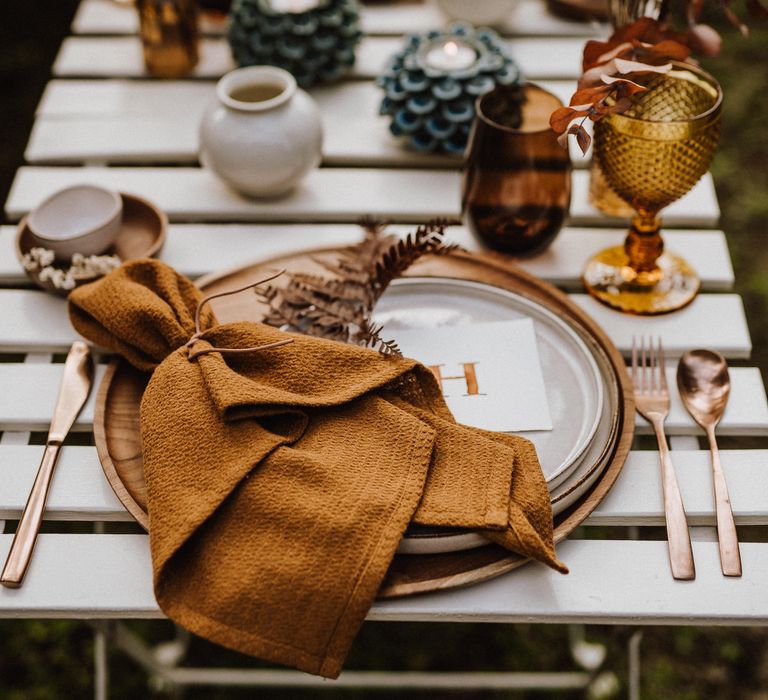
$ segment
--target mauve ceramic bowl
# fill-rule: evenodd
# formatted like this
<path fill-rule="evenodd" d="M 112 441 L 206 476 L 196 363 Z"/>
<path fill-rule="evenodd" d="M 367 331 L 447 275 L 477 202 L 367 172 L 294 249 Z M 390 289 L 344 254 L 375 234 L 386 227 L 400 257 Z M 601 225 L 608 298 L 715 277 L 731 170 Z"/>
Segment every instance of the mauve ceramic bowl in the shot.
<path fill-rule="evenodd" d="M 36 244 L 51 250 L 61 259 L 70 259 L 75 252 L 85 255 L 99 255 L 110 247 L 120 231 L 122 216 L 122 199 L 118 193 L 95 185 L 76 185 L 58 191 L 49 197 L 30 213 L 27 219 L 27 225 Z"/>

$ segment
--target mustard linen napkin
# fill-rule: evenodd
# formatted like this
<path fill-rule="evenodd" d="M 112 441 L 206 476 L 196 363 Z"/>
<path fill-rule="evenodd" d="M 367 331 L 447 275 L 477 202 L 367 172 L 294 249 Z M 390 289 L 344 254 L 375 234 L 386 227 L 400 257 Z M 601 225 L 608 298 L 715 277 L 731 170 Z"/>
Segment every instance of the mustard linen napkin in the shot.
<path fill-rule="evenodd" d="M 554 554 L 549 496 L 533 447 L 525 439 L 457 425 L 429 371 L 414 360 L 383 356 L 368 349 L 281 331 L 263 324 L 245 322 L 217 325 L 212 312 L 203 309 L 201 328 L 206 329 L 191 348 L 256 346 L 291 337 L 292 344 L 247 355 L 205 354 L 190 360 L 186 344 L 195 331 L 194 313 L 203 295 L 190 281 L 156 260 L 138 260 L 70 293 L 71 323 L 85 338 L 119 353 L 138 369 L 152 373 L 140 408 L 142 449 L 147 490 L 155 596 L 163 612 L 183 627 L 233 649 L 328 677 L 337 677 L 351 644 L 374 599 L 409 522 L 479 528 L 502 545 L 566 572 Z"/>

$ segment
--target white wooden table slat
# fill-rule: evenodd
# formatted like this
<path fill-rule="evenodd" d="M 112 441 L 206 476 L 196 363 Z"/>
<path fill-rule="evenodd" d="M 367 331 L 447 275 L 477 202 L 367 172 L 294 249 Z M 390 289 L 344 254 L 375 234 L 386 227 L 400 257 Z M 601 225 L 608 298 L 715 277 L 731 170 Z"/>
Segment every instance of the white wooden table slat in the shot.
<path fill-rule="evenodd" d="M 759 368 L 739 367 L 731 367 L 729 371 L 732 382 L 732 393 L 721 423 L 718 427 L 718 435 L 768 435 L 764 424 L 768 414 L 768 404 Z M 666 374 L 671 396 L 670 412 L 665 424 L 666 435 L 704 435 L 703 430 L 696 425 L 684 407 L 676 390 L 676 363 L 670 362 L 667 366 Z M 650 424 L 640 416 L 636 415 L 637 433 L 642 434 L 654 434 Z"/>
<path fill-rule="evenodd" d="M 606 247 L 620 244 L 626 234 L 626 229 L 598 229 L 566 227 L 560 233 L 548 250 L 534 257 L 517 260 L 517 264 L 529 272 L 556 285 L 570 288 L 581 287 L 580 275 L 584 264 L 591 256 Z M 734 275 L 725 235 L 718 231 L 699 231 L 669 230 L 664 233 L 666 249 L 680 254 L 690 263 L 700 276 L 704 291 L 726 291 L 733 288 Z"/>
<path fill-rule="evenodd" d="M 294 192 L 279 200 L 249 200 L 229 189 L 210 172 L 199 168 L 148 168 L 44 167 L 24 166 L 17 171 L 6 205 L 6 214 L 12 219 L 18 219 L 58 189 L 74 184 L 93 182 L 152 200 L 175 221 L 286 221 L 342 222 L 357 221 L 363 213 L 388 220 L 408 222 L 425 220 L 434 217 L 458 217 L 460 213 L 460 173 L 451 171 L 350 168 L 323 168 L 309 174 Z M 707 228 L 717 226 L 719 212 L 712 179 L 709 172 L 691 191 L 664 211 L 664 221 L 667 226 Z M 570 224 L 606 226 L 624 223 L 619 219 L 606 217 L 588 202 L 589 171 L 573 171 Z"/>
<path fill-rule="evenodd" d="M 568 36 L 591 37 L 599 33 L 606 33 L 606 28 L 600 24 L 562 19 L 549 13 L 541 0 L 519 0 L 512 5 L 509 18 L 502 29 L 505 34 L 549 36 Z M 395 35 L 434 29 L 446 24 L 446 20 L 436 7 L 430 4 L 413 3 L 396 5 L 364 6 L 362 10 L 362 28 L 366 33 L 378 35 Z M 138 16 L 131 6 L 119 5 L 109 0 L 84 0 L 79 6 L 72 27 L 73 34 L 135 34 L 138 30 Z M 224 30 L 223 22 L 203 20 L 200 30 L 206 34 L 221 34 Z"/>
<path fill-rule="evenodd" d="M 95 447 L 66 445 L 62 449 L 46 504 L 45 518 L 51 520 L 104 520 L 129 521 L 133 519 L 117 498 L 103 473 Z M 18 519 L 26 502 L 38 468 L 43 448 L 36 445 L 0 445 L 0 519 Z"/>
<path fill-rule="evenodd" d="M 654 451 L 632 451 L 617 482 L 586 523 L 593 525 L 665 525 L 658 453 Z M 765 525 L 768 521 L 768 500 L 765 496 L 768 491 L 768 450 L 722 450 L 721 456 L 734 514 L 738 525 Z M 692 526 L 715 526 L 714 501 L 710 453 L 705 450 L 672 450 L 672 458 L 684 503 L 688 522 Z"/>
<path fill-rule="evenodd" d="M 37 540 L 34 553 L 22 587 L 16 589 L 0 588 L 0 609 L 4 618 L 12 617 L 67 618 L 72 619 L 138 617 L 161 617 L 152 590 L 152 576 L 148 537 L 143 535 L 80 534 L 76 535 L 41 534 Z M 0 555 L 4 561 L 12 539 L 12 534 L 2 534 L 0 538 Z"/>
<path fill-rule="evenodd" d="M 112 119 L 127 115 L 145 118 L 156 118 L 160 115 L 171 122 L 182 119 L 188 114 L 197 120 L 215 94 L 215 83 L 211 81 L 174 81 L 122 80 L 112 79 L 100 81 L 74 80 L 53 80 L 48 83 L 37 109 L 36 116 L 59 117 L 98 117 Z M 333 97 L 337 96 L 339 106 L 334 117 L 345 122 L 356 115 L 344 113 L 346 108 L 355 105 L 367 122 L 372 114 L 377 114 L 381 93 L 372 81 L 358 81 L 313 88 L 312 94 L 320 101 L 331 105 Z M 544 81 L 540 84 L 565 99 L 574 86 L 573 81 Z"/>
<path fill-rule="evenodd" d="M 689 349 L 703 347 L 715 349 L 728 357 L 736 359 L 748 359 L 751 353 L 751 341 L 741 296 L 735 295 L 700 295 L 687 307 L 672 314 L 654 317 L 648 316 L 637 317 L 619 313 L 605 306 L 589 295 L 572 295 L 573 300 L 607 331 L 615 345 L 626 354 L 631 349 L 633 337 L 648 336 L 661 337 L 669 357 L 677 357 Z M 712 325 L 717 326 L 717 334 L 712 333 Z"/>
<path fill-rule="evenodd" d="M 512 622 L 603 622 L 633 624 L 768 625 L 768 596 L 763 575 L 768 565 L 768 548 L 758 543 L 741 543 L 744 574 L 740 579 L 721 576 L 716 543 L 693 542 L 698 578 L 690 582 L 675 581 L 670 577 L 666 542 L 571 540 L 558 545 L 558 554 L 570 568 L 570 574 L 563 576 L 540 564 L 529 564 L 517 571 L 465 588 L 375 603 L 366 619 L 378 621 Z M 90 535 L 42 534 L 22 589 L 0 589 L 0 607 L 5 617 L 82 618 L 160 617 L 151 587 L 151 566 L 148 542 L 146 535 Z M 13 536 L 0 534 L 0 557 L 4 558 Z M 629 595 L 627 581 L 633 586 Z"/>
<path fill-rule="evenodd" d="M 361 228 L 352 224 L 171 224 L 164 248 L 158 257 L 193 279 L 207 273 L 237 266 L 250 259 L 263 259 L 311 248 L 351 245 L 361 240 Z M 516 261 L 519 266 L 551 283 L 571 289 L 581 287 L 580 274 L 585 260 L 602 248 L 619 243 L 625 234 L 623 229 L 594 229 L 565 227 L 547 251 L 535 257 Z M 721 231 L 696 231 L 672 230 L 665 234 L 667 248 L 683 255 L 700 275 L 703 289 L 707 291 L 726 291 L 732 289 L 734 278 L 725 236 Z M 16 257 L 14 245 L 16 226 L 0 226 L 0 285 L 23 285 L 29 282 Z M 480 246 L 464 226 L 449 228 L 445 239 L 459 244 L 469 250 L 479 250 Z M 403 235 L 414 230 L 413 226 L 395 225 L 389 229 Z"/>
<path fill-rule="evenodd" d="M 0 430 L 27 431 L 47 431 L 57 396 L 63 368 L 63 364 L 40 365 L 8 363 L 0 363 Z M 758 368 L 731 368 L 732 390 L 730 401 L 718 430 L 720 435 L 768 435 L 768 405 L 762 380 Z M 671 411 L 665 428 L 668 435 L 688 435 L 701 433 L 681 404 L 673 390 Z M 75 425 L 73 430 L 86 431 L 91 430 L 96 390 L 92 392 Z M 651 432 L 645 420 L 637 416 L 638 432 L 647 434 Z M 675 386 L 675 367 L 670 365 L 667 372 L 670 386 Z M 94 387 L 99 385 L 106 366 L 98 365 Z"/>
<path fill-rule="evenodd" d="M 127 163 L 188 163 L 198 161 L 199 127 L 204 111 L 215 99 L 215 84 L 211 82 L 146 81 L 106 80 L 97 82 L 77 80 L 67 81 L 58 80 L 49 82 L 41 101 L 25 155 L 29 163 L 67 163 L 92 162 Z M 441 154 L 421 153 L 407 148 L 389 132 L 388 118 L 378 115 L 382 94 L 373 82 L 348 82 L 313 90 L 321 112 L 324 131 L 323 159 L 326 165 L 380 166 L 461 168 L 462 159 Z M 573 90 L 573 81 L 547 81 L 540 83 L 566 101 Z M 587 168 L 590 161 L 582 155 L 572 138 L 569 146 L 574 167 Z"/>
<path fill-rule="evenodd" d="M 48 431 L 57 398 L 63 371 L 64 364 L 28 364 L 0 363 L 0 431 Z M 106 369 L 106 365 L 98 364 L 95 368 L 93 387 L 86 402 L 72 428 L 72 432 L 91 432 L 93 424 L 93 411 L 98 387 Z"/>
<path fill-rule="evenodd" d="M 132 521 L 131 517 L 114 494 L 103 473 L 95 447 L 66 446 L 62 452 L 48 499 L 45 516 L 49 520 L 77 520 Z M 620 477 L 610 492 L 584 524 L 589 526 L 664 525 L 664 519 L 657 451 L 632 451 Z M 768 459 L 768 450 L 724 450 L 721 455 L 732 500 L 734 515 L 738 525 L 768 525 L 768 470 L 764 466 Z M 715 517 L 709 452 L 703 451 L 685 451 L 675 450 L 673 459 L 689 522 L 693 526 L 715 526 Z M 31 445 L 0 445 L 0 519 L 18 519 L 25 504 L 39 464 L 42 447 Z"/>
<path fill-rule="evenodd" d="M 505 21 L 499 31 L 504 34 L 544 36 L 542 37 L 568 36 L 593 37 L 601 33 L 607 33 L 606 27 L 598 23 L 574 21 L 560 18 L 550 13 L 542 0 L 518 0 L 511 4 L 509 19 Z M 400 34 L 431 30 L 447 23 L 446 18 L 428 1 L 423 4 L 387 4 L 364 6 L 362 14 L 363 29 L 370 34 Z"/>
<path fill-rule="evenodd" d="M 136 34 L 139 30 L 139 22 L 138 15 L 132 3 L 123 3 L 110 0 L 85 0 L 79 4 L 71 28 L 72 33 L 116 35 L 123 34 Z M 225 33 L 225 21 L 212 15 L 204 14 L 200 18 L 200 30 L 202 35 L 219 35 Z"/>
<path fill-rule="evenodd" d="M 65 38 L 53 67 L 53 74 L 59 77 L 150 77 L 145 68 L 140 37 L 136 36 L 114 37 L 108 38 L 76 36 Z M 505 40 L 504 45 L 527 79 L 533 81 L 557 78 L 576 80 L 579 76 L 585 39 L 580 37 L 554 37 L 545 39 L 525 37 Z M 403 47 L 404 41 L 399 37 L 365 37 L 356 51 L 356 63 L 346 78 L 374 78 L 381 74 L 391 56 Z M 190 77 L 201 78 L 217 78 L 236 67 L 227 41 L 223 38 L 206 38 L 201 40 L 199 49 L 200 59 Z"/>
<path fill-rule="evenodd" d="M 562 576 L 540 565 L 527 566 L 516 572 L 470 587 L 377 603 L 368 617 L 372 620 L 507 622 L 575 622 L 625 624 L 695 624 L 704 626 L 737 624 L 764 625 L 768 622 L 768 595 L 764 583 L 764 573 L 768 564 L 768 547 L 754 543 L 742 543 L 743 578 L 727 578 L 721 574 L 717 544 L 712 542 L 694 542 L 693 549 L 697 576 L 695 581 L 676 581 L 670 576 L 667 543 L 662 541 L 570 540 L 558 545 L 558 554 L 571 570 L 567 576 Z"/>
<path fill-rule="evenodd" d="M 357 221 L 364 211 L 377 218 L 405 221 L 425 220 L 436 217 L 458 217 L 460 180 L 459 173 L 445 171 L 358 169 L 321 169 L 313 172 L 287 197 L 271 200 L 249 200 L 228 188 L 209 171 L 195 168 L 47 168 L 21 167 L 18 172 L 6 205 L 6 214 L 15 219 L 41 202 L 44 197 L 68 185 L 90 181 L 150 199 L 174 220 L 335 221 Z"/>
<path fill-rule="evenodd" d="M 115 163 L 185 163 L 198 161 L 199 127 L 203 111 L 214 99 L 214 85 L 210 83 L 121 83 L 105 82 L 87 90 L 94 93 L 92 100 L 80 90 L 80 86 L 58 81 L 50 83 L 34 125 L 25 156 L 29 163 L 65 163 L 95 161 Z M 315 90 L 324 125 L 323 159 L 326 165 L 363 165 L 373 163 L 390 166 L 460 167 L 461 159 L 444 155 L 419 153 L 405 149 L 389 131 L 387 119 L 377 114 L 381 95 L 372 83 L 346 83 L 342 85 Z M 152 107 L 154 93 L 162 103 L 168 102 L 168 108 Z M 83 98 L 90 109 L 80 109 Z M 152 113 L 145 113 L 142 106 L 146 106 Z M 102 108 L 110 113 L 98 114 Z"/>
<path fill-rule="evenodd" d="M 575 294 L 570 297 L 584 309 L 604 328 L 618 348 L 626 355 L 631 350 L 633 337 L 645 334 L 657 334 L 662 336 L 668 358 L 676 358 L 689 349 L 697 347 L 710 347 L 731 358 L 747 358 L 750 353 L 750 340 L 740 296 L 733 294 L 701 294 L 691 305 L 672 316 L 663 317 L 656 325 L 651 318 L 634 319 L 618 313 L 601 305 L 586 295 Z M 65 350 L 78 336 L 69 324 L 64 300 L 41 290 L 0 290 L 0 307 L 4 310 L 0 318 L 0 351 L 7 352 L 41 351 L 48 352 Z M 716 338 L 706 331 L 716 318 L 720 330 Z"/>

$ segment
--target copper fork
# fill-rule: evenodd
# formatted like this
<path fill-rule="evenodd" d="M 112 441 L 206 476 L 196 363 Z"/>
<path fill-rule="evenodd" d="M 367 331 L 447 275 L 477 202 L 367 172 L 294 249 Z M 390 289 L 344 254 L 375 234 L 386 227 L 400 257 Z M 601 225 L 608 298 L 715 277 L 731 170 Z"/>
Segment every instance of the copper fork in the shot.
<path fill-rule="evenodd" d="M 664 355 L 660 337 L 657 342 L 657 349 L 654 349 L 653 340 L 649 338 L 647 349 L 645 339 L 641 338 L 639 352 L 633 336 L 631 363 L 631 372 L 637 411 L 652 424 L 658 442 L 664 506 L 671 569 L 674 579 L 689 580 L 695 579 L 695 568 L 689 532 L 683 503 L 671 459 L 664 431 L 664 422 L 669 412 L 670 398 L 665 373 Z"/>

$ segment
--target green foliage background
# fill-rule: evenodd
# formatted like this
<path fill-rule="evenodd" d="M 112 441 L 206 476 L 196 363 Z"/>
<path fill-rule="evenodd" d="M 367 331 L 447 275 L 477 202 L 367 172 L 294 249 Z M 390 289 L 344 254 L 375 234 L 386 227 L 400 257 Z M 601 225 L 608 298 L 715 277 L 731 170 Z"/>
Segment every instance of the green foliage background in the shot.
<path fill-rule="evenodd" d="M 765 374 L 768 367 L 768 248 L 768 142 L 765 120 L 768 115 L 768 29 L 754 27 L 748 40 L 719 22 L 725 40 L 722 57 L 704 64 L 721 81 L 725 92 L 723 137 L 712 168 L 723 212 L 722 225 L 727 234 L 736 273 L 737 290 L 744 298 L 755 350 L 752 357 Z M 376 624 L 366 624 L 355 645 L 347 668 L 358 669 L 396 668 L 406 670 L 577 670 L 569 654 L 566 628 L 555 626 Z M 757 629 L 646 628 L 642 642 L 643 698 L 687 700 L 768 700 L 768 632 Z M 20 164 L 34 113 L 60 42 L 71 20 L 77 0 L 49 0 L 45 3 L 16 3 L 6 7 L 0 27 L 0 76 L 4 97 L 0 102 L 0 198 L 4 201 L 15 170 Z M 0 620 L 0 700 L 50 700 L 93 697 L 93 637 L 89 624 L 77 621 Z M 111 696 L 114 700 L 169 697 L 170 691 L 149 685 L 146 677 L 122 652 L 110 651 Z M 626 684 L 626 643 L 633 630 L 622 627 L 590 627 L 588 638 L 608 644 L 609 654 L 605 666 L 617 673 L 622 684 Z M 253 660 L 194 639 L 186 663 L 210 666 L 254 666 Z M 581 697 L 580 693 L 520 693 L 429 693 L 430 698 L 559 698 Z M 163 641 L 173 637 L 173 626 L 165 621 L 135 621 L 128 624 L 148 640 Z M 326 690 L 269 692 L 258 695 L 279 698 L 363 697 L 363 693 Z M 253 690 L 197 688 L 189 690 L 185 697 L 205 699 L 254 697 Z M 376 698 L 402 697 L 402 694 L 380 692 Z"/>

